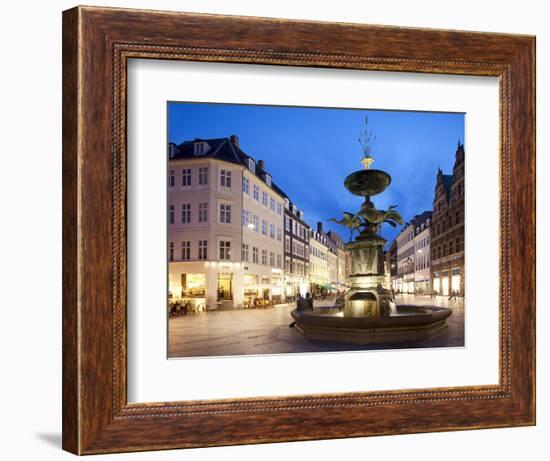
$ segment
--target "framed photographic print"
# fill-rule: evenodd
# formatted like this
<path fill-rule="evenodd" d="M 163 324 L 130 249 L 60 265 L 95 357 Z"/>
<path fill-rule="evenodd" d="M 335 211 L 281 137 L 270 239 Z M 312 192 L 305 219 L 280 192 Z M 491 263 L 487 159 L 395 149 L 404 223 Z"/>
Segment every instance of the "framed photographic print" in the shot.
<path fill-rule="evenodd" d="M 535 86 L 534 37 L 526 36 L 88 7 L 77 7 L 63 13 L 63 447 L 70 452 L 85 454 L 530 425 L 535 424 Z"/>

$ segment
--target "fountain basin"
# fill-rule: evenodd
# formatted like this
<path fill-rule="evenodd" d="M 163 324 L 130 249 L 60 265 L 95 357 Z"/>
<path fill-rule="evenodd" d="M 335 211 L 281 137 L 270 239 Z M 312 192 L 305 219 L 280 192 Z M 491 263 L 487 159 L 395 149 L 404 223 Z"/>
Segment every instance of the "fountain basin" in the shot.
<path fill-rule="evenodd" d="M 438 334 L 447 327 L 447 319 L 452 313 L 451 309 L 431 306 L 399 305 L 390 315 L 372 318 L 362 317 L 344 317 L 342 312 L 333 310 L 328 312 L 316 311 L 292 311 L 291 314 L 296 322 L 295 328 L 308 339 L 353 344 L 376 344 L 393 342 L 425 340 Z"/>
<path fill-rule="evenodd" d="M 350 174 L 345 178 L 344 183 L 345 186 L 352 194 L 362 196 L 371 196 L 376 195 L 384 191 L 391 182 L 391 176 L 385 172 L 381 170 L 367 169 L 369 170 L 360 170 Z"/>

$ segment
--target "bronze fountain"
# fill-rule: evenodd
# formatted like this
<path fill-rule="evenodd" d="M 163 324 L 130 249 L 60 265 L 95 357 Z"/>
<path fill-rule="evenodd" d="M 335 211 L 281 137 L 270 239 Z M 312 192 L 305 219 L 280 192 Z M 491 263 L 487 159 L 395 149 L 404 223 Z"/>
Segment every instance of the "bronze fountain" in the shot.
<path fill-rule="evenodd" d="M 384 258 L 384 245 L 388 242 L 380 234 L 381 226 L 386 223 L 394 227 L 403 224 L 403 219 L 392 205 L 386 210 L 378 210 L 370 198 L 381 193 L 391 184 L 391 177 L 387 172 L 370 168 L 374 161 L 371 154 L 372 132 L 365 130 L 360 143 L 363 149 L 363 158 L 361 159 L 364 169 L 353 172 L 345 178 L 344 185 L 348 191 L 365 199 L 357 213 L 345 212 L 343 218 L 339 220 L 333 218 L 330 220 L 346 227 L 350 232 L 350 240 L 346 245 L 350 260 L 348 283 L 349 287 L 346 293 L 343 309 L 320 309 L 316 311 L 293 311 L 291 315 L 296 321 L 296 329 L 309 339 L 348 343 L 363 344 L 416 340 L 425 339 L 439 332 L 446 327 L 446 319 L 453 313 L 450 309 L 431 306 L 396 305 L 386 280 Z M 353 240 L 354 232 L 358 232 L 357 237 Z"/>

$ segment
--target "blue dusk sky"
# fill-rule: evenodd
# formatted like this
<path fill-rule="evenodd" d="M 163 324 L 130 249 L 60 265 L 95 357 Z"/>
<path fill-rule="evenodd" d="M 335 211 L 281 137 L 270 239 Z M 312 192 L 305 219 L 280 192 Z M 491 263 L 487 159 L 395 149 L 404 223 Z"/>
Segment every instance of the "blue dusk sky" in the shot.
<path fill-rule="evenodd" d="M 363 155 L 358 139 L 365 128 L 365 117 L 368 116 L 368 129 L 377 137 L 372 144 L 372 152 L 375 162 L 371 168 L 386 170 L 392 177 L 392 182 L 384 192 L 371 198 L 378 209 L 385 209 L 390 205 L 395 205 L 405 221 L 432 207 L 437 169 L 441 167 L 444 173 L 451 174 L 458 141 L 464 142 L 464 113 L 448 113 L 297 107 L 169 102 L 168 107 L 168 140 L 178 144 L 186 140 L 228 137 L 232 134 L 238 135 L 242 150 L 257 160 L 263 159 L 273 180 L 305 214 L 305 220 L 313 227 L 322 220 L 325 231 L 334 230 L 347 240 L 349 236 L 346 229 L 327 220 L 332 217 L 340 218 L 343 211 L 357 212 L 363 199 L 350 193 L 343 186 L 344 178 L 352 172 L 364 168 L 360 162 Z M 391 243 L 400 230 L 384 223 L 381 235 Z"/>

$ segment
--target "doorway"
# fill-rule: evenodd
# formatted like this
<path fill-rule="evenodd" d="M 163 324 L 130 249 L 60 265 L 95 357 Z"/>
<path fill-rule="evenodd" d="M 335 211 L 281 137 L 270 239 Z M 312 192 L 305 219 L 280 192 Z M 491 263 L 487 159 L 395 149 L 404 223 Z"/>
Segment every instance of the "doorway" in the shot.
<path fill-rule="evenodd" d="M 232 292 L 233 278 L 233 273 L 219 273 L 217 277 L 217 300 L 222 301 L 233 300 Z"/>

